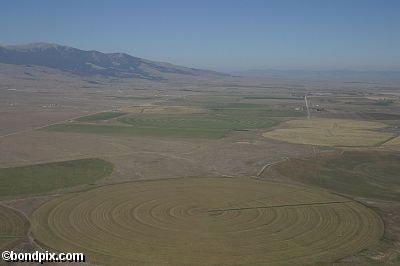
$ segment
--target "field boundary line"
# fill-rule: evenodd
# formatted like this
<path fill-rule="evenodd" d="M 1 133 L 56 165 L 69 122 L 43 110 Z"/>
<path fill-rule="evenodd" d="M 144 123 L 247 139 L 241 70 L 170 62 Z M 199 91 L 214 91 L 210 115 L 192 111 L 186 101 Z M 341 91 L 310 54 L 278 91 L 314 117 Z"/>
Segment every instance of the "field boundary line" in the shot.
<path fill-rule="evenodd" d="M 24 238 L 26 237 L 29 242 L 32 246 L 33 247 L 35 247 L 42 251 L 46 251 L 39 245 L 38 245 L 32 235 L 31 228 L 31 223 L 30 219 L 27 214 L 26 214 L 20 210 L 14 207 L 7 205 L 2 202 L 0 202 L 0 206 L 10 209 L 16 212 L 22 216 L 26 221 L 28 226 L 26 234 L 22 237 Z"/>
<path fill-rule="evenodd" d="M 0 138 L 4 138 L 10 136 L 22 134 L 24 133 L 33 131 L 43 129 L 50 126 L 61 124 L 67 122 L 72 121 L 84 116 L 88 116 L 97 114 L 105 112 L 111 112 L 115 110 L 116 109 L 109 109 L 111 110 L 107 110 L 99 111 L 94 113 L 86 114 L 81 115 L 77 117 L 74 117 L 66 119 L 56 122 L 52 123 L 37 127 L 34 127 L 18 131 L 10 133 L 4 135 L 0 135 Z"/>
<path fill-rule="evenodd" d="M 354 200 L 347 200 L 345 201 L 338 201 L 324 202 L 308 203 L 290 204 L 278 205 L 262 206 L 248 207 L 238 208 L 218 209 L 209 210 L 206 212 L 218 212 L 243 210 L 258 209 L 278 208 L 291 207 L 306 206 L 321 205 L 340 204 L 346 203 L 355 202 Z"/>
<path fill-rule="evenodd" d="M 395 134 L 395 135 L 381 142 L 376 144 L 376 146 L 379 146 L 384 145 L 392 140 L 397 138 L 400 137 L 400 134 Z"/>

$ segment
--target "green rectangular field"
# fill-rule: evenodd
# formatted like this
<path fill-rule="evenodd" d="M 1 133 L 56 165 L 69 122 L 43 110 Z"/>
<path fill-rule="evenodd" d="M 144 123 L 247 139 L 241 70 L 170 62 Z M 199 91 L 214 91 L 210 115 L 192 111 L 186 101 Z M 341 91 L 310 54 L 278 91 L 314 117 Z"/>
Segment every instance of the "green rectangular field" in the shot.
<path fill-rule="evenodd" d="M 0 168 L 0 196 L 4 196 L 45 193 L 56 189 L 60 189 L 90 183 L 109 175 L 113 169 L 113 165 L 106 161 L 99 159 L 82 159 L 76 160 L 50 163 L 6 168 Z"/>
<path fill-rule="evenodd" d="M 209 110 L 203 113 L 183 114 L 166 114 L 160 111 L 160 113 L 142 114 L 113 113 L 101 113 L 91 116 L 80 118 L 76 122 L 93 122 L 118 117 L 111 126 L 98 123 L 68 123 L 53 125 L 46 128 L 47 131 L 86 133 L 96 134 L 117 135 L 136 135 L 157 136 L 176 137 L 199 138 L 221 138 L 233 131 L 241 131 L 251 129 L 255 129 L 268 128 L 274 125 L 283 117 L 294 117 L 303 116 L 305 112 L 287 109 L 273 109 L 267 105 L 247 103 L 210 103 L 206 105 L 198 105 Z"/>
<path fill-rule="evenodd" d="M 84 116 L 77 119 L 75 120 L 78 121 L 83 122 L 102 121 L 112 119 L 126 114 L 127 113 L 119 112 L 100 112 L 102 113 L 97 113 L 92 115 Z"/>

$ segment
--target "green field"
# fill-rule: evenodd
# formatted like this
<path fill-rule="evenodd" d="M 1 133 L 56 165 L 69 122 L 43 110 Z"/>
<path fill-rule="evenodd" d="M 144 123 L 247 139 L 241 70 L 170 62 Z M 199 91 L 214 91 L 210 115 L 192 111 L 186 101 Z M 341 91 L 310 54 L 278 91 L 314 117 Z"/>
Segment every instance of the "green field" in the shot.
<path fill-rule="evenodd" d="M 343 154 L 339 153 L 320 155 L 316 158 L 308 159 L 294 159 L 278 164 L 273 167 L 281 174 L 308 184 L 319 186 L 339 192 L 358 196 L 376 198 L 390 200 L 400 200 L 400 180 L 399 176 L 400 170 L 400 155 L 395 153 L 346 151 Z"/>
<path fill-rule="evenodd" d="M 244 99 L 264 99 L 281 100 L 298 100 L 302 101 L 305 99 L 302 97 L 287 97 L 271 96 L 245 96 Z"/>
<path fill-rule="evenodd" d="M 58 251 L 78 250 L 85 253 L 89 262 L 104 265 L 186 265 L 259 265 L 301 265 L 335 261 L 340 258 L 353 254 L 377 243 L 383 233 L 383 223 L 377 214 L 356 202 L 316 189 L 247 178 L 184 178 L 177 179 L 134 182 L 107 186 L 76 194 L 63 196 L 46 203 L 34 212 L 31 218 L 33 236 L 42 244 Z"/>
<path fill-rule="evenodd" d="M 161 132 L 165 131 L 168 135 L 169 132 L 176 132 L 177 135 L 183 134 L 185 135 L 202 136 L 209 137 L 212 132 L 216 137 L 221 137 L 234 130 L 258 128 L 268 128 L 275 124 L 274 121 L 267 117 L 261 117 L 237 116 L 230 115 L 200 114 L 193 114 L 191 115 L 173 115 L 175 116 L 159 115 L 136 116 L 120 118 L 120 121 L 133 127 L 138 128 L 147 129 L 150 131 Z"/>
<path fill-rule="evenodd" d="M 28 230 L 29 225 L 27 220 L 21 215 L 12 209 L 0 206 L 0 249 L 3 250 L 7 248 L 11 248 L 17 243 L 22 240 L 26 238 L 26 234 Z"/>
<path fill-rule="evenodd" d="M 76 121 L 85 122 L 102 121 L 111 119 L 127 114 L 123 112 L 100 112 L 102 113 L 97 113 L 92 115 L 84 116 L 77 119 L 76 120 Z"/>
<path fill-rule="evenodd" d="M 393 100 L 387 99 L 378 99 L 380 100 L 376 100 L 374 104 L 380 106 L 389 106 L 393 104 L 394 102 Z"/>
<path fill-rule="evenodd" d="M 264 104 L 244 103 L 222 103 L 216 104 L 211 103 L 206 105 L 209 109 L 213 111 L 215 115 L 220 115 L 231 116 L 236 117 L 237 116 L 245 118 L 246 117 L 271 117 L 269 118 L 278 117 L 299 117 L 304 116 L 304 111 L 299 111 L 292 109 L 280 109 L 272 108 L 269 106 Z"/>
<path fill-rule="evenodd" d="M 100 159 L 82 159 L 80 160 L 76 160 L 50 163 L 8 168 L 0 168 L 0 196 L 6 196 L 26 194 L 36 194 L 45 193 L 54 190 L 94 182 L 110 174 L 113 169 L 113 165 L 110 163 Z"/>
<path fill-rule="evenodd" d="M 292 120 L 282 124 L 280 128 L 264 133 L 263 136 L 277 140 L 291 143 L 327 146 L 344 146 L 348 147 L 369 146 L 373 146 L 378 145 L 393 137 L 392 133 L 376 131 L 386 127 L 386 125 L 382 123 L 376 122 L 352 120 L 338 119 L 328 119 L 314 118 L 310 119 Z"/>
<path fill-rule="evenodd" d="M 203 113 L 183 114 L 169 114 L 157 113 L 129 114 L 117 119 L 118 123 L 107 125 L 102 124 L 68 123 L 53 125 L 45 129 L 50 131 L 87 133 L 100 134 L 114 134 L 137 135 L 164 136 L 206 138 L 220 138 L 235 130 L 243 130 L 261 128 L 268 128 L 274 125 L 283 117 L 292 117 L 303 116 L 304 112 L 287 109 L 272 109 L 267 106 L 258 104 L 238 103 L 220 103 L 208 106 Z M 81 122 L 89 120 L 78 120 Z M 94 121 L 94 118 L 89 121 Z"/>

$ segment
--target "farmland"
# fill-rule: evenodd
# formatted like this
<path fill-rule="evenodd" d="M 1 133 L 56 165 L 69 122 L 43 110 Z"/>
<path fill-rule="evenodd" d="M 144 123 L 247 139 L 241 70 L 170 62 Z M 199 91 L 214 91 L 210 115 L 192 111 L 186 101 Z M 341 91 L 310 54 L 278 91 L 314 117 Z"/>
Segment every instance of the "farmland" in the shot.
<path fill-rule="evenodd" d="M 400 66 L 400 1 L 100 1 L 40 1 L 2 1 L 0 11 L 1 33 L 0 40 L 0 254 L 0 265 L 93 266 L 400 266 Z"/>
<path fill-rule="evenodd" d="M 49 192 L 56 189 L 65 188 L 90 183 L 109 175 L 112 171 L 112 164 L 100 159 L 83 159 L 79 160 L 67 161 L 41 164 L 17 167 L 4 168 L 0 168 L 0 196 L 6 196 L 28 194 L 37 194 Z"/>
<path fill-rule="evenodd" d="M 309 159 L 294 159 L 278 164 L 274 167 L 279 173 L 311 185 L 318 186 L 342 193 L 364 197 L 377 198 L 389 200 L 400 200 L 400 182 L 399 178 L 400 166 L 400 157 L 397 153 L 374 152 L 346 151 L 343 153 L 333 153 L 321 155 L 317 158 Z"/>
<path fill-rule="evenodd" d="M 100 113 L 99 113 L 91 115 L 78 118 L 77 121 L 84 122 L 102 121 L 107 120 L 121 116 L 127 113 L 119 112 L 102 112 Z"/>
<path fill-rule="evenodd" d="M 3 249 L 11 247 L 16 243 L 22 239 L 26 238 L 26 234 L 28 230 L 28 223 L 24 217 L 23 217 L 15 211 L 5 207 L 0 206 L 0 248 Z"/>
<path fill-rule="evenodd" d="M 400 145 L 400 136 L 398 136 L 394 138 L 385 143 L 384 145 Z"/>
<path fill-rule="evenodd" d="M 376 131 L 379 129 L 385 128 L 385 124 L 377 122 L 350 120 L 338 119 L 312 119 L 308 120 L 293 120 L 285 123 L 285 128 L 278 128 L 263 134 L 265 137 L 292 143 L 328 146 L 345 146 L 349 147 L 366 146 L 374 146 L 384 142 L 393 136 L 391 133 L 382 132 Z"/>
<path fill-rule="evenodd" d="M 57 76 L 57 82 L 51 82 L 54 76 L 49 75 L 46 81 L 7 80 L 7 84 L 20 84 L 17 90 L 3 89 L 0 99 L 0 197 L 2 223 L 19 234 L 3 234 L 11 250 L 83 251 L 89 263 L 105 265 L 329 265 L 399 265 L 399 240 L 398 154 L 400 146 L 395 144 L 400 133 L 399 103 L 394 85 L 376 93 L 375 84 L 334 83 L 293 81 L 237 81 L 190 84 L 163 82 L 95 79 L 95 84 L 71 77 Z M 391 99 L 389 105 L 375 104 L 381 98 Z M 20 66 L 25 71 L 32 71 L 34 67 Z M 304 98 L 308 95 L 309 117 Z M 38 70 L 35 75 L 46 75 Z"/>
<path fill-rule="evenodd" d="M 283 117 L 292 117 L 303 116 L 302 112 L 291 110 L 281 110 L 273 109 L 267 106 L 256 104 L 235 103 L 225 104 L 219 104 L 208 106 L 208 110 L 203 113 L 198 113 L 186 114 L 191 110 L 207 110 L 204 108 L 196 108 L 172 106 L 160 106 L 142 107 L 140 115 L 134 111 L 138 109 L 130 109 L 134 112 L 130 114 L 116 112 L 114 113 L 101 113 L 76 119 L 80 122 L 107 120 L 123 115 L 123 116 L 113 121 L 114 123 L 110 125 L 98 124 L 72 123 L 57 124 L 46 128 L 46 130 L 58 132 L 71 132 L 101 134 L 140 135 L 168 136 L 179 137 L 208 138 L 221 138 L 233 131 L 238 130 L 245 130 L 259 128 L 268 128 L 274 125 Z M 127 107 L 123 110 L 129 110 Z"/>
<path fill-rule="evenodd" d="M 245 178 L 232 179 L 228 178 L 185 178 L 176 179 L 128 183 L 103 187 L 85 192 L 58 198 L 43 205 L 31 217 L 33 234 L 40 243 L 60 251 L 73 250 L 82 250 L 92 262 L 110 265 L 138 264 L 143 265 L 272 265 L 280 265 L 328 262 L 359 251 L 377 242 L 383 233 L 383 224 L 379 217 L 369 209 L 353 201 L 318 190 L 305 187 L 275 183 Z"/>

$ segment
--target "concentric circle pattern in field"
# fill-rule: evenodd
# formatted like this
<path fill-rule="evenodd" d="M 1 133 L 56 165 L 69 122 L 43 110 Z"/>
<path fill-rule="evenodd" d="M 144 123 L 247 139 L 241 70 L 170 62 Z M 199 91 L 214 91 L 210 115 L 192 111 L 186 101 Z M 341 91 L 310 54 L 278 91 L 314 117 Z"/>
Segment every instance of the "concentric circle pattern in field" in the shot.
<path fill-rule="evenodd" d="M 11 248 L 19 241 L 24 239 L 28 228 L 28 222 L 23 216 L 12 209 L 0 205 L 0 250 L 2 249 Z"/>
<path fill-rule="evenodd" d="M 32 232 L 39 243 L 56 250 L 72 252 L 85 252 L 88 261 L 109 265 L 288 265 L 298 265 L 322 261 L 332 261 L 357 252 L 375 243 L 383 234 L 383 225 L 379 217 L 371 210 L 353 201 L 315 189 L 245 178 L 232 179 L 228 178 L 185 178 L 179 179 L 136 182 L 107 186 L 81 193 L 58 198 L 43 205 L 32 215 Z"/>

